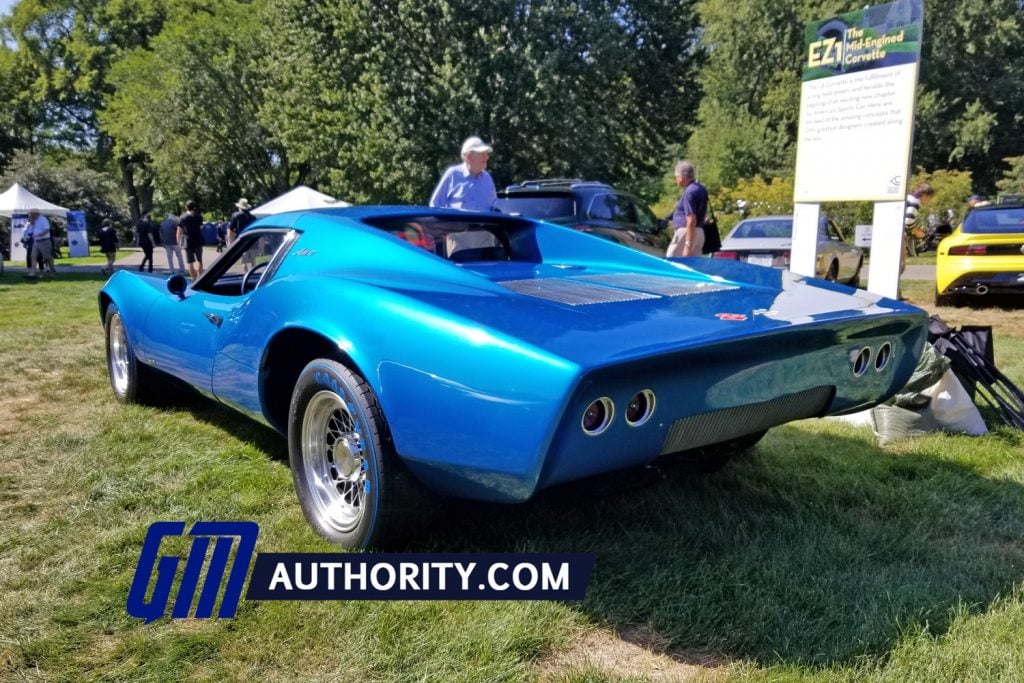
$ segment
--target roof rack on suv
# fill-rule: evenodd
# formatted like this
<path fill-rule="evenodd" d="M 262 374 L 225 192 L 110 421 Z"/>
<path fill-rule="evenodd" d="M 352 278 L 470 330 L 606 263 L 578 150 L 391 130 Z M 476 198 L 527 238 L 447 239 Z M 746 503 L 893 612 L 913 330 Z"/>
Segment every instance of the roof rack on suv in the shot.
<path fill-rule="evenodd" d="M 506 191 L 521 189 L 539 189 L 547 187 L 562 186 L 576 187 L 583 186 L 593 186 L 610 187 L 607 183 L 603 183 L 598 181 L 588 181 L 578 178 L 554 178 L 552 179 L 544 179 L 528 180 L 515 184 L 506 187 Z"/>

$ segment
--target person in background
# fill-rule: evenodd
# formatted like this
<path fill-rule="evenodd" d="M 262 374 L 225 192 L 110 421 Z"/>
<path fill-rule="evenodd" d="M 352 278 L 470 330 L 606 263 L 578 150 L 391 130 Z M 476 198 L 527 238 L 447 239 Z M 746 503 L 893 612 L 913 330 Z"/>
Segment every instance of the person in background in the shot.
<path fill-rule="evenodd" d="M 914 249 L 914 232 L 918 232 L 917 238 L 923 237 L 927 230 L 927 226 L 920 215 L 921 208 L 929 203 L 935 193 L 931 185 L 925 181 L 917 184 L 907 196 L 905 214 L 905 226 L 900 269 L 901 275 L 905 270 L 907 256 L 916 256 Z"/>
<path fill-rule="evenodd" d="M 988 206 L 992 203 L 987 200 L 982 196 L 977 194 L 972 194 L 968 199 L 968 204 L 970 209 L 981 207 Z"/>
<path fill-rule="evenodd" d="M 37 268 L 43 272 L 56 273 L 52 260 L 52 243 L 49 220 L 39 213 L 39 209 L 29 209 L 29 224 L 32 234 L 32 244 L 29 254 L 29 269 L 26 276 L 32 278 L 38 277 Z"/>
<path fill-rule="evenodd" d="M 227 245 L 227 221 L 219 221 L 216 226 L 217 242 L 217 252 L 222 253 Z"/>
<path fill-rule="evenodd" d="M 155 233 L 155 229 L 150 217 L 150 213 L 146 212 L 142 216 L 137 225 L 137 241 L 139 246 L 143 251 L 144 257 L 139 267 L 140 272 L 144 270 L 148 262 L 148 272 L 153 273 L 153 255 L 154 245 L 153 238 Z"/>
<path fill-rule="evenodd" d="M 180 217 L 177 230 L 178 243 L 184 242 L 185 256 L 189 272 L 193 280 L 197 279 L 203 272 L 203 242 L 202 231 L 203 219 L 202 215 L 197 209 L 194 201 L 190 200 L 186 203 L 186 213 Z"/>
<path fill-rule="evenodd" d="M 252 207 L 244 196 L 236 204 L 237 211 L 233 213 L 229 220 L 227 234 L 227 243 L 231 244 L 245 228 L 254 222 L 257 218 L 251 214 Z"/>
<path fill-rule="evenodd" d="M 26 268 L 32 269 L 32 242 L 33 244 L 32 222 L 27 222 L 24 227 L 21 238 L 21 242 L 25 249 L 26 253 Z"/>
<path fill-rule="evenodd" d="M 102 226 L 99 234 L 100 250 L 107 258 L 106 266 L 100 271 L 109 275 L 113 273 L 118 243 L 117 234 L 110 217 L 102 220 Z"/>
<path fill-rule="evenodd" d="M 463 163 L 450 166 L 442 176 L 429 201 L 430 207 L 459 209 L 466 211 L 492 211 L 497 197 L 494 182 L 486 168 L 493 148 L 485 143 L 480 137 L 472 136 L 464 141 L 461 151 Z"/>
<path fill-rule="evenodd" d="M 171 273 L 176 273 L 185 274 L 185 268 L 181 246 L 178 241 L 177 235 L 178 219 L 173 213 L 169 213 L 166 219 L 161 223 L 159 228 L 161 241 L 163 245 L 167 258 L 168 268 Z M 175 255 L 178 263 L 178 268 L 175 272 L 173 261 Z"/>
<path fill-rule="evenodd" d="M 672 215 L 673 236 L 666 252 L 666 257 L 676 257 L 703 256 L 704 235 L 703 228 L 708 206 L 708 194 L 704 186 L 695 180 L 695 168 L 691 162 L 685 160 L 678 162 L 675 168 L 675 179 L 678 186 L 684 189 Z"/>

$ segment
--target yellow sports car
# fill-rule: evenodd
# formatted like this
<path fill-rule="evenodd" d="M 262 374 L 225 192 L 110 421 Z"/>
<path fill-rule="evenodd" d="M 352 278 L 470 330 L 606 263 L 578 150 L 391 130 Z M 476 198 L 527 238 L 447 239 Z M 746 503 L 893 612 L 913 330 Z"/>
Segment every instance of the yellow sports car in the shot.
<path fill-rule="evenodd" d="M 938 248 L 935 305 L 960 305 L 965 296 L 982 296 L 989 293 L 1013 293 L 1024 294 L 1024 204 L 1001 204 L 975 208 L 968 213 L 963 222 L 952 234 L 941 242 Z"/>

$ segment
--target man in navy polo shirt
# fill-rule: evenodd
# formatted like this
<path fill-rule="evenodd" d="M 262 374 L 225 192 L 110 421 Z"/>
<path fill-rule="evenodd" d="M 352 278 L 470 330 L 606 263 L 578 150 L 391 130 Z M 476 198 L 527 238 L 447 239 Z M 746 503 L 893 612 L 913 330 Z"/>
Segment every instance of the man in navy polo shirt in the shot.
<path fill-rule="evenodd" d="M 708 194 L 704 186 L 695 180 L 695 169 L 691 162 L 683 160 L 677 164 L 675 170 L 675 178 L 678 186 L 685 189 L 673 213 L 672 220 L 674 233 L 666 253 L 667 257 L 703 256 L 704 232 L 703 228 L 708 204 Z"/>
<path fill-rule="evenodd" d="M 432 195 L 429 203 L 431 207 L 485 212 L 493 210 L 493 205 L 497 198 L 494 182 L 489 173 L 485 170 L 493 148 L 485 143 L 481 138 L 472 135 L 463 142 L 461 153 L 463 163 L 451 166 L 444 173 Z"/>

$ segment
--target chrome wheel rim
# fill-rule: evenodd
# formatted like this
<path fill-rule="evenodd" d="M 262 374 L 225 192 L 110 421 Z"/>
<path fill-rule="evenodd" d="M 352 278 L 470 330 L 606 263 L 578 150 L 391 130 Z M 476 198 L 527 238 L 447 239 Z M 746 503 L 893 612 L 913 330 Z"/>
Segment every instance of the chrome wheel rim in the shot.
<path fill-rule="evenodd" d="M 338 395 L 331 391 L 323 390 L 312 397 L 305 411 L 302 427 L 302 456 L 305 479 L 319 518 L 326 525 L 340 532 L 350 532 L 358 526 L 363 516 L 369 483 L 366 476 L 367 463 L 363 436 L 358 431 L 355 418 Z"/>
<path fill-rule="evenodd" d="M 119 315 L 115 315 L 111 318 L 110 327 L 110 352 L 110 372 L 115 391 L 120 395 L 125 395 L 128 389 L 129 377 L 128 344 L 123 324 Z"/>

